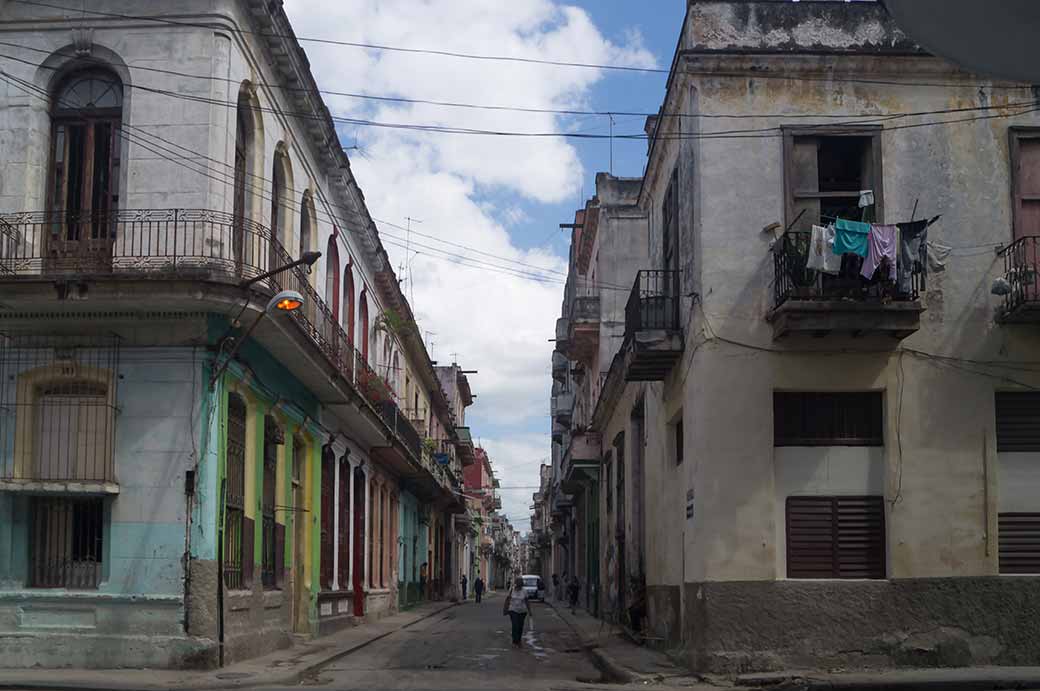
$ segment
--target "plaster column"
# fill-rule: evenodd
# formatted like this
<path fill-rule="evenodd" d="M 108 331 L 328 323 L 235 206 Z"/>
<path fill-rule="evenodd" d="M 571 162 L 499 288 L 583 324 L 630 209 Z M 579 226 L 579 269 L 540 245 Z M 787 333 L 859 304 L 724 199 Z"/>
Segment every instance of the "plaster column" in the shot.
<path fill-rule="evenodd" d="M 371 507 L 371 476 L 368 464 L 363 465 L 365 499 L 363 517 L 362 515 L 364 540 L 363 549 L 363 563 L 362 582 L 363 586 L 370 582 L 370 554 L 371 528 L 369 518 L 372 514 Z"/>
<path fill-rule="evenodd" d="M 339 570 L 340 536 L 340 494 L 339 490 L 341 481 L 340 472 L 341 462 L 336 460 L 335 465 L 333 489 L 334 495 L 333 528 L 333 574 L 331 587 L 333 591 L 339 590 L 339 584 L 338 580 Z"/>
<path fill-rule="evenodd" d="M 355 537 L 354 522 L 353 518 L 354 514 L 354 477 L 356 468 L 360 464 L 348 458 L 349 469 L 348 476 L 348 496 L 349 512 L 347 536 L 348 544 L 348 574 L 347 583 L 348 589 L 353 589 L 354 575 L 353 550 Z"/>

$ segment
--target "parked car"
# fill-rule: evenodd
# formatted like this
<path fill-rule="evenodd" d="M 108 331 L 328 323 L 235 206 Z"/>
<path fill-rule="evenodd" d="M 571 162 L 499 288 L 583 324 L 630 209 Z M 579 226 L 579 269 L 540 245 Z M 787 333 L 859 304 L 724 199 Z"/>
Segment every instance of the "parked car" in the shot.
<path fill-rule="evenodd" d="M 542 578 L 536 575 L 523 575 L 522 578 L 524 586 L 524 590 L 527 596 L 528 600 L 544 601 L 545 587 Z"/>

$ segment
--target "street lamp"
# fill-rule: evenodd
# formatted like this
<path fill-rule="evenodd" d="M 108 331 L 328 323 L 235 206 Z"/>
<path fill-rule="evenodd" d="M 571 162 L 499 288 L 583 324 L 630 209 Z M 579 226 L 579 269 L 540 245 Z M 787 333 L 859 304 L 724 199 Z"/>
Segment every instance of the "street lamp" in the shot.
<path fill-rule="evenodd" d="M 214 387 L 216 382 L 225 371 L 245 341 L 247 341 L 260 322 L 269 314 L 290 313 L 300 309 L 304 303 L 303 295 L 293 290 L 283 290 L 270 299 L 265 309 L 236 343 L 233 349 L 219 368 L 215 371 L 210 380 L 209 385 L 211 391 Z"/>

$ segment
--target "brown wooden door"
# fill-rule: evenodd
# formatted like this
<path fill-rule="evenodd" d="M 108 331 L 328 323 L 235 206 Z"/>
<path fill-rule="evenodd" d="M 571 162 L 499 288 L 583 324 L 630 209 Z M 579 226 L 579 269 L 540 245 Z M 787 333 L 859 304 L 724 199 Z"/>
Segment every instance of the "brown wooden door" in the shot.
<path fill-rule="evenodd" d="M 51 207 L 55 214 L 48 241 L 47 255 L 51 270 L 104 271 L 110 270 L 115 229 L 114 212 L 118 205 L 118 183 L 120 163 L 120 119 L 115 117 L 63 117 L 55 120 L 52 135 L 53 186 Z"/>

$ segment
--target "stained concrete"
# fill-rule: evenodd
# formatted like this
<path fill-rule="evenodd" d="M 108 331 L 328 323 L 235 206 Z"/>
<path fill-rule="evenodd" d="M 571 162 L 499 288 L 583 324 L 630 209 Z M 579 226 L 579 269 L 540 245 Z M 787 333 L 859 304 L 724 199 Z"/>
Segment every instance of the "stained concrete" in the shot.
<path fill-rule="evenodd" d="M 691 666 L 697 671 L 720 673 L 814 668 L 929 667 L 1034 664 L 1040 651 L 1040 580 L 1027 578 L 945 578 L 871 581 L 702 582 L 686 584 L 687 639 Z"/>

